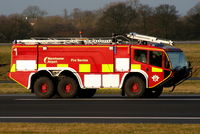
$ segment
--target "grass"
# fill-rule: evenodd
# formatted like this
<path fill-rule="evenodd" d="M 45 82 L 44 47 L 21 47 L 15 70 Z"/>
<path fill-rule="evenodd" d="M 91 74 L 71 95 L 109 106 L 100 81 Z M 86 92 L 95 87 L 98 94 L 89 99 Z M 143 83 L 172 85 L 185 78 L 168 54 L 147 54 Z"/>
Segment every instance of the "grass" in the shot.
<path fill-rule="evenodd" d="M 185 81 L 185 82 L 181 84 L 176 87 L 174 92 L 170 93 L 169 92 L 170 89 L 171 91 L 171 88 L 166 88 L 164 89 L 164 93 L 173 94 L 175 93 L 178 94 L 200 94 L 200 80 L 189 80 Z"/>
<path fill-rule="evenodd" d="M 176 45 L 176 47 L 181 48 L 184 52 L 187 58 L 191 63 L 193 67 L 193 73 L 194 71 L 193 76 L 194 77 L 200 77 L 200 44 L 180 44 Z"/>
<path fill-rule="evenodd" d="M 198 124 L 124 124 L 99 124 L 79 123 L 50 123 L 52 124 L 44 123 L 0 123 L 0 133 L 7 134 L 36 134 L 34 133 L 41 134 L 64 134 L 62 133 L 71 134 L 198 134 L 200 130 L 200 125 Z"/>
<path fill-rule="evenodd" d="M 0 83 L 0 94 L 20 94 L 29 93 L 31 92 L 27 89 L 16 83 Z"/>
<path fill-rule="evenodd" d="M 8 71 L 9 73 L 10 67 L 10 60 L 11 62 L 10 58 L 11 50 L 11 46 L 0 46 L 0 80 L 10 80 L 7 75 Z"/>

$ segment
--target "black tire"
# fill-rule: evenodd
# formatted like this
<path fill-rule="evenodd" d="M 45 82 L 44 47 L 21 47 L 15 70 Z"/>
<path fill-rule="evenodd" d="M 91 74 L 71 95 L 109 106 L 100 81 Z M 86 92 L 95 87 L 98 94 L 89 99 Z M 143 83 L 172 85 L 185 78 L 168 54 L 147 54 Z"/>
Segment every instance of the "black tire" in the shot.
<path fill-rule="evenodd" d="M 133 76 L 127 79 L 125 84 L 124 87 L 125 92 L 128 97 L 137 98 L 142 97 L 145 91 L 145 84 L 143 80 L 139 77 L 135 76 Z"/>
<path fill-rule="evenodd" d="M 79 92 L 78 97 L 83 98 L 90 98 L 94 96 L 96 92 L 96 89 L 81 89 Z"/>
<path fill-rule="evenodd" d="M 58 85 L 57 90 L 59 95 L 63 98 L 73 98 L 77 96 L 79 89 L 78 83 L 73 78 L 69 77 L 65 77 L 61 79 L 58 83 Z"/>
<path fill-rule="evenodd" d="M 157 98 L 161 95 L 163 91 L 163 87 L 159 87 L 161 88 L 154 88 L 146 89 L 145 94 L 144 92 L 144 97 L 149 98 Z"/>
<path fill-rule="evenodd" d="M 53 82 L 50 78 L 46 77 L 41 77 L 37 79 L 34 84 L 34 89 L 33 89 L 35 94 L 37 94 L 35 95 L 41 98 L 50 98 L 55 95 L 55 91 Z"/>

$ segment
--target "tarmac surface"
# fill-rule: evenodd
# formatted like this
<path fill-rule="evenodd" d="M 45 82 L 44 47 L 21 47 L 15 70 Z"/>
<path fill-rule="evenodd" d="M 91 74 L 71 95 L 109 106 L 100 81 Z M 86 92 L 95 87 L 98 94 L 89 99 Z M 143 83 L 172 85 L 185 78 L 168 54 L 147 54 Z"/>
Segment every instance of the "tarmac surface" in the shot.
<path fill-rule="evenodd" d="M 122 97 L 119 95 L 97 95 L 92 98 L 84 98 L 64 99 L 56 97 L 51 99 L 41 99 L 36 97 L 32 94 L 22 94 L 18 95 L 0 95 L 0 122 L 26 122 L 49 123 L 110 123 L 193 123 L 200 124 L 200 95 L 164 95 L 159 98 L 152 99 L 147 97 L 147 99 L 143 98 L 133 99 L 135 98 Z"/>

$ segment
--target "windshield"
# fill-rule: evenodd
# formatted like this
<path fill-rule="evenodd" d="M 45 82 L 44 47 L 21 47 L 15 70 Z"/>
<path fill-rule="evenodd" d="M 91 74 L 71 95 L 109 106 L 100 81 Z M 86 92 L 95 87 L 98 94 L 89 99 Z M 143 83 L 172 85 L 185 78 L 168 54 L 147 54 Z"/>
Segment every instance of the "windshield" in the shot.
<path fill-rule="evenodd" d="M 172 65 L 172 69 L 179 68 L 188 67 L 188 63 L 185 56 L 184 56 L 183 52 L 167 52 L 168 55 L 170 59 Z"/>

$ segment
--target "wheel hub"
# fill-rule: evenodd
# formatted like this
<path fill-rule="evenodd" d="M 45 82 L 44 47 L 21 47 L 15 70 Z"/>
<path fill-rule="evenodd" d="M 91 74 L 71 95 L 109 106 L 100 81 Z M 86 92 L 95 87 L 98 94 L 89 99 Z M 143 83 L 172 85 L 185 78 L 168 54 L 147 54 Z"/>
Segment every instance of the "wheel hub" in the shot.
<path fill-rule="evenodd" d="M 135 93 L 137 93 L 141 90 L 139 90 L 139 86 L 138 83 L 134 83 L 132 86 L 132 87 L 131 91 Z"/>
<path fill-rule="evenodd" d="M 67 84 L 65 87 L 65 89 L 66 93 L 70 93 L 72 89 L 72 85 L 71 84 Z"/>
<path fill-rule="evenodd" d="M 48 86 L 45 82 L 45 84 L 42 84 L 41 87 L 41 92 L 43 93 L 47 93 L 48 91 Z"/>

